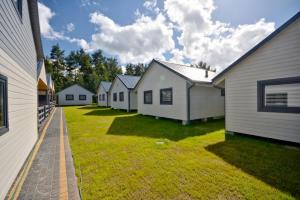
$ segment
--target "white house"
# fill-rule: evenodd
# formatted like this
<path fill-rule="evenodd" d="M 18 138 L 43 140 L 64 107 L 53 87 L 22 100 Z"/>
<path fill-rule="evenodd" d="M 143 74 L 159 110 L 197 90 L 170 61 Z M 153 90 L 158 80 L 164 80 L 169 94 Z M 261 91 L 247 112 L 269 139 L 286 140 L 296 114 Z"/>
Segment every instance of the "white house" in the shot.
<path fill-rule="evenodd" d="M 109 107 L 111 104 L 111 97 L 109 91 L 109 90 L 111 86 L 111 82 L 104 81 L 100 81 L 102 82 L 100 83 L 97 91 L 98 101 L 98 105 L 101 106 Z"/>
<path fill-rule="evenodd" d="M 58 100 L 58 104 L 61 106 L 70 105 L 87 105 L 92 104 L 93 96 L 94 94 L 88 90 L 77 84 L 76 84 L 64 89 L 57 93 Z"/>
<path fill-rule="evenodd" d="M 111 100 L 111 107 L 117 109 L 121 109 L 129 111 L 138 109 L 137 108 L 137 95 L 134 89 L 136 85 L 140 78 L 139 76 L 121 75 L 117 75 L 112 84 L 110 88 Z"/>
<path fill-rule="evenodd" d="M 232 64 L 221 73 L 213 79 L 215 85 L 225 88 L 226 131 L 241 133 L 275 139 L 293 142 L 300 143 L 300 11 L 297 14 L 248 52 Z"/>
<path fill-rule="evenodd" d="M 183 124 L 187 124 L 190 120 L 201 119 L 206 119 L 212 117 L 222 117 L 224 114 L 224 98 L 221 94 L 221 90 L 215 87 L 211 84 L 211 80 L 215 73 L 213 72 L 184 65 L 167 62 L 153 59 L 145 73 L 140 80 L 136 87 L 138 95 L 138 113 L 159 117 L 169 118 L 178 120 L 182 120 Z"/>
<path fill-rule="evenodd" d="M 37 62 L 42 61 L 44 56 L 42 47 L 39 24 L 37 0 L 27 1 L 23 0 L 1 0 L 0 3 L 0 80 L 0 172 L 0 199 L 4 199 L 7 193 L 36 142 L 38 137 L 37 120 L 37 108 L 38 104 L 37 87 Z"/>

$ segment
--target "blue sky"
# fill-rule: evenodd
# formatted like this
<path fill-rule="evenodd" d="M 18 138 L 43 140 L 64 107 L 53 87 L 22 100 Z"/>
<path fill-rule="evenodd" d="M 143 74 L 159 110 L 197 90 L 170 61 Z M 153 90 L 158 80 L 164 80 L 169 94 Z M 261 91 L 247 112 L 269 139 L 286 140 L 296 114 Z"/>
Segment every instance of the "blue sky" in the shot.
<path fill-rule="evenodd" d="M 242 1 L 230 0 L 164 0 L 130 0 L 126 1 L 106 0 L 40 0 L 39 9 L 44 51 L 47 56 L 53 44 L 59 43 L 66 53 L 81 47 L 91 52 L 99 48 L 103 50 L 106 55 L 116 57 L 122 65 L 131 62 L 149 62 L 153 57 L 176 62 L 195 62 L 203 60 L 218 68 L 224 68 L 229 64 L 248 50 L 276 28 L 281 25 L 300 10 L 300 0 L 246 0 Z"/>

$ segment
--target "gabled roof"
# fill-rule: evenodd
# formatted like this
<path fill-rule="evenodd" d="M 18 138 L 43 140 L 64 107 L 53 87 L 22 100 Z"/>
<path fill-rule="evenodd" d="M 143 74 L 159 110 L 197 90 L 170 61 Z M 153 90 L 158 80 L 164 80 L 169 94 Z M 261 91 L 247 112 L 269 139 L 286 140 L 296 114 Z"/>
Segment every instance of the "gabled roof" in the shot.
<path fill-rule="evenodd" d="M 117 79 L 118 77 L 120 81 L 124 84 L 127 89 L 134 89 L 136 85 L 140 79 L 142 77 L 138 76 L 124 75 L 117 75 Z"/>
<path fill-rule="evenodd" d="M 110 88 L 112 83 L 107 81 L 101 81 L 100 85 L 102 85 L 106 93 L 107 92 L 108 92 Z"/>
<path fill-rule="evenodd" d="M 77 84 L 75 84 L 70 86 L 66 88 L 65 88 L 56 94 L 62 93 L 61 92 L 72 87 L 78 86 L 79 87 L 85 90 L 93 95 L 94 95 L 94 93 L 81 86 Z"/>
<path fill-rule="evenodd" d="M 164 61 L 153 59 L 149 66 L 150 67 L 153 62 L 155 62 L 164 67 L 168 69 L 178 75 L 191 82 L 202 83 L 210 83 L 212 79 L 215 75 L 215 72 L 208 71 L 208 77 L 205 77 L 206 70 L 193 67 L 192 67 L 188 65 L 180 64 Z"/>
<path fill-rule="evenodd" d="M 230 65 L 220 73 L 216 76 L 213 78 L 213 82 L 214 81 L 223 75 L 235 66 L 241 62 L 265 44 L 272 39 L 282 31 L 295 21 L 300 17 L 300 12 L 299 12 L 296 14 L 285 23 L 273 32 L 259 43 L 242 56 Z"/>

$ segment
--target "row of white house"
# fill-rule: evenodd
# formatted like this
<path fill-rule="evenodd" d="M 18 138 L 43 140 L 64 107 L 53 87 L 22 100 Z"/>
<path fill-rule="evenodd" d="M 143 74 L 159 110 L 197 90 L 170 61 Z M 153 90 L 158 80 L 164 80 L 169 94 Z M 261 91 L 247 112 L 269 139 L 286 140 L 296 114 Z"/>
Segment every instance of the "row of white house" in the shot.
<path fill-rule="evenodd" d="M 112 83 L 106 82 L 101 82 L 97 92 L 99 106 L 107 106 L 117 109 L 121 109 L 129 111 L 136 110 L 141 114 L 174 119 L 183 121 L 183 124 L 187 124 L 190 120 L 201 119 L 206 119 L 212 117 L 220 117 L 224 116 L 224 97 L 221 89 L 215 87 L 210 83 L 215 72 L 212 72 L 184 65 L 167 62 L 154 59 L 149 65 L 145 73 L 142 77 L 123 75 L 117 75 Z"/>
<path fill-rule="evenodd" d="M 101 82 L 97 91 L 98 105 L 131 111 L 136 109 L 139 114 L 182 120 L 185 125 L 191 120 L 213 118 L 225 116 L 227 131 L 259 136 L 299 143 L 300 139 L 300 28 L 299 12 L 297 14 L 227 68 L 217 75 L 213 72 L 188 66 L 154 59 L 151 63 L 142 77 L 123 75 L 117 75 L 112 83 L 108 82 Z M 58 99 L 68 98 L 65 90 Z M 71 86 L 77 88 L 81 86 Z"/>
<path fill-rule="evenodd" d="M 128 111 L 136 109 L 140 114 L 182 120 L 185 125 L 191 120 L 225 116 L 226 126 L 227 131 L 240 133 L 293 142 L 300 143 L 300 18 L 300 13 L 298 13 L 227 68 L 216 76 L 211 72 L 183 65 L 157 60 L 153 60 L 142 77 L 137 77 L 122 75 L 118 75 L 112 83 L 102 82 L 97 91 L 99 106 L 108 106 L 118 109 L 124 109 Z"/>

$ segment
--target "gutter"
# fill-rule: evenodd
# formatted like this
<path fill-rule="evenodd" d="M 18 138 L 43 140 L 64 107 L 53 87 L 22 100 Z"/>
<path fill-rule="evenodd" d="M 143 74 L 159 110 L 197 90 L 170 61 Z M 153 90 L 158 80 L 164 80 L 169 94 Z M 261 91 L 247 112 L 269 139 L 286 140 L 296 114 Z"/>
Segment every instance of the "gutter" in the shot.
<path fill-rule="evenodd" d="M 195 86 L 195 85 L 194 83 L 190 84 L 191 83 L 187 82 L 187 97 L 186 95 L 187 103 L 187 123 L 191 122 L 190 121 L 190 101 L 191 97 L 190 96 L 190 92 L 191 88 Z"/>

